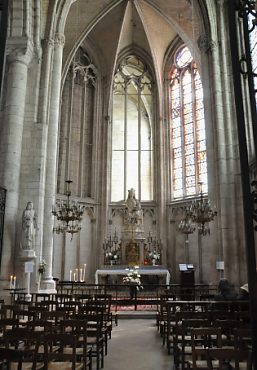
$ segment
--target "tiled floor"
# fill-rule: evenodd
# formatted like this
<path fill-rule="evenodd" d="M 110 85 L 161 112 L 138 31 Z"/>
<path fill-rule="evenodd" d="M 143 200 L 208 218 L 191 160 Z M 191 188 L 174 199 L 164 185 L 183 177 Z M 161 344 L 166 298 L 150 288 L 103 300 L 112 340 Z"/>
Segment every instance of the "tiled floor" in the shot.
<path fill-rule="evenodd" d="M 162 344 L 162 340 L 158 334 L 154 319 L 132 319 L 123 319 L 119 320 L 118 326 L 113 328 L 112 334 L 112 338 L 108 343 L 108 354 L 105 358 L 104 370 L 169 370 L 173 369 L 173 356 L 168 354 L 165 348 Z"/>

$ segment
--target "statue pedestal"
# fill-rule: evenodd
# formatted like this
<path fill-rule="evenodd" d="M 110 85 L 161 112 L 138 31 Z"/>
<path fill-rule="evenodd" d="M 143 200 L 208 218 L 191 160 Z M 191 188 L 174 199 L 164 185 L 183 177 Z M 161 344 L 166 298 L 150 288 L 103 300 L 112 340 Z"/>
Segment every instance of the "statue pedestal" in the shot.
<path fill-rule="evenodd" d="M 20 266 L 19 271 L 20 271 L 19 276 L 17 280 L 19 282 L 19 286 L 22 287 L 26 287 L 27 294 L 26 294 L 25 298 L 29 303 L 31 300 L 30 288 L 31 284 L 31 275 L 34 271 L 34 261 L 36 258 L 36 254 L 34 250 L 32 249 L 27 250 L 23 249 L 22 249 L 19 254 L 19 261 Z"/>
<path fill-rule="evenodd" d="M 20 260 L 25 262 L 27 261 L 31 261 L 36 258 L 36 255 L 34 250 L 21 250 L 20 254 L 19 256 Z"/>

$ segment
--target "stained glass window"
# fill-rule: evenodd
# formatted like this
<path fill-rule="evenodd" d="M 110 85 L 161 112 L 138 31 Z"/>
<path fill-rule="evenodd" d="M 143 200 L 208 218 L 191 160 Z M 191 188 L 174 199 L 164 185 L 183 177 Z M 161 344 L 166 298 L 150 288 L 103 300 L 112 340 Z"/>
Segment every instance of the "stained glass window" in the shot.
<path fill-rule="evenodd" d="M 153 173 L 152 156 L 152 85 L 151 77 L 146 66 L 141 59 L 134 55 L 131 55 L 124 58 L 117 67 L 114 79 L 113 110 L 112 131 L 112 157 L 111 180 L 111 200 L 114 202 L 125 200 L 129 189 L 134 188 L 138 199 L 145 201 L 152 200 Z"/>
<path fill-rule="evenodd" d="M 196 65 L 188 48 L 184 46 L 178 50 L 175 56 L 175 61 L 169 73 L 170 87 L 170 98 L 171 156 L 172 178 L 171 180 L 174 199 L 192 196 L 199 193 L 200 189 L 199 183 L 202 183 L 202 190 L 206 193 L 208 189 L 207 178 L 206 145 L 205 128 L 203 98 L 203 90 L 200 76 Z"/>

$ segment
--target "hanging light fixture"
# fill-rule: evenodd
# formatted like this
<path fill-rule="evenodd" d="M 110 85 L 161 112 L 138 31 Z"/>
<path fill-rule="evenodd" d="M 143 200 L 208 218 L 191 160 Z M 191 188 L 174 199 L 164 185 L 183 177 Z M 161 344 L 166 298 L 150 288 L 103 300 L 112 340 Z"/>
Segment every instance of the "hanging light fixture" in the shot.
<path fill-rule="evenodd" d="M 195 223 L 193 222 L 192 215 L 193 217 L 192 213 L 191 206 L 185 206 L 184 208 L 183 206 L 183 211 L 185 214 L 185 218 L 181 220 L 178 226 L 179 231 L 184 234 L 189 235 L 187 234 L 192 234 L 195 230 Z"/>
<path fill-rule="evenodd" d="M 72 234 L 78 233 L 81 229 L 81 222 L 85 207 L 79 204 L 75 201 L 70 199 L 71 194 L 70 187 L 72 180 L 66 180 L 67 187 L 66 192 L 67 200 L 57 200 L 55 204 L 52 209 L 52 214 L 56 217 L 57 221 L 57 225 L 52 230 L 58 234 L 63 233 L 68 233 Z"/>
<path fill-rule="evenodd" d="M 217 215 L 217 212 L 215 208 L 212 208 L 211 204 L 209 200 L 204 199 L 202 188 L 202 183 L 199 183 L 200 187 L 200 199 L 198 200 L 194 200 L 190 206 L 190 210 L 191 216 L 192 221 L 198 224 L 198 230 L 199 234 L 204 236 L 208 234 L 210 234 L 210 230 L 209 223 L 214 220 L 214 219 Z"/>

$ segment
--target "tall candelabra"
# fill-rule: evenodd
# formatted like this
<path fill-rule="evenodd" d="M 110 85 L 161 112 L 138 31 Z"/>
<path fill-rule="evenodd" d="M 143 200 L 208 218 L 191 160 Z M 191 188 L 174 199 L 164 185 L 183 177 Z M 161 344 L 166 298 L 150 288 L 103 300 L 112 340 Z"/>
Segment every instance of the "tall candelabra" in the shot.
<path fill-rule="evenodd" d="M 161 261 L 161 252 L 162 248 L 161 241 L 157 238 L 156 234 L 154 237 L 150 231 L 146 239 L 145 244 L 146 257 L 151 260 L 152 264 L 156 264 L 156 260 L 160 265 Z"/>
<path fill-rule="evenodd" d="M 121 256 L 120 257 L 121 250 L 121 246 L 116 230 L 115 231 L 113 237 L 110 233 L 110 236 L 104 240 L 103 244 L 104 258 L 105 263 L 111 264 L 111 266 L 114 262 L 115 264 L 119 263 Z"/>
<path fill-rule="evenodd" d="M 195 230 L 196 227 L 195 224 L 192 219 L 192 211 L 190 206 L 186 206 L 183 210 L 185 214 L 185 218 L 180 221 L 178 228 L 180 232 L 186 235 L 185 246 L 185 262 L 188 263 L 189 263 L 189 234 L 192 234 Z"/>
<path fill-rule="evenodd" d="M 191 205 L 190 208 L 191 217 L 192 221 L 198 224 L 198 230 L 199 234 L 204 236 L 208 234 L 210 234 L 210 230 L 209 223 L 214 220 L 214 219 L 217 215 L 217 212 L 214 206 L 213 208 L 212 206 L 209 199 L 204 199 L 202 188 L 202 183 L 199 183 L 200 187 L 200 199 L 198 200 L 194 200 Z"/>
<path fill-rule="evenodd" d="M 67 187 L 66 192 L 67 200 L 58 200 L 52 208 L 52 214 L 56 217 L 57 225 L 52 230 L 58 234 L 63 233 L 68 233 L 72 234 L 77 233 L 81 230 L 81 223 L 85 207 L 79 204 L 75 201 L 70 199 L 71 194 L 70 187 L 72 180 L 66 180 Z"/>
<path fill-rule="evenodd" d="M 197 225 L 198 233 L 198 243 L 199 265 L 199 282 L 203 281 L 202 280 L 202 250 L 201 237 L 205 236 L 210 234 L 210 228 L 209 223 L 217 216 L 217 212 L 215 208 L 211 206 L 210 200 L 205 198 L 202 189 L 202 183 L 199 183 L 200 189 L 200 198 L 192 201 L 190 204 L 182 208 L 182 212 L 184 213 L 184 218 L 179 222 L 178 230 L 182 233 L 186 235 L 185 246 L 185 259 L 187 264 L 189 261 L 189 235 L 194 233 Z"/>

